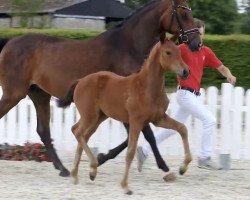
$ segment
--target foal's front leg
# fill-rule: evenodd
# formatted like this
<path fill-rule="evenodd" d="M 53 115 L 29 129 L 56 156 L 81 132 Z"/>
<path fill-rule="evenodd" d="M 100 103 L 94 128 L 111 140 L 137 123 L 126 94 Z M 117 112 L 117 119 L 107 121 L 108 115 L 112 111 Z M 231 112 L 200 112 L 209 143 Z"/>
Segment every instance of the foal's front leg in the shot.
<path fill-rule="evenodd" d="M 176 130 L 181 136 L 183 142 L 184 150 L 185 157 L 183 165 L 180 167 L 179 172 L 181 175 L 185 173 L 187 171 L 188 165 L 192 160 L 192 157 L 190 151 L 188 139 L 188 133 L 187 129 L 185 125 L 173 119 L 167 115 L 165 114 L 161 120 L 157 123 L 155 123 L 155 126 L 163 127 L 164 128 Z"/>

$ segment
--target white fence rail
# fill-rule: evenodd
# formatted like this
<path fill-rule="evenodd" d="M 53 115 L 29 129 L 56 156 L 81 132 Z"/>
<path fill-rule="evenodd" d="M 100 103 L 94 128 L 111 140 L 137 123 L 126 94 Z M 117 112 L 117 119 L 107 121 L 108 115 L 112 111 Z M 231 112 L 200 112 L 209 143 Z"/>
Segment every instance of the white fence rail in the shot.
<path fill-rule="evenodd" d="M 207 105 L 209 110 L 217 117 L 218 126 L 213 135 L 213 148 L 214 156 L 221 153 L 229 153 L 233 159 L 245 159 L 250 160 L 250 90 L 245 91 L 240 87 L 233 87 L 229 84 L 223 84 L 220 91 L 215 87 L 209 87 L 207 90 L 201 89 L 202 94 L 200 100 Z M 0 121 L 0 144 L 4 143 L 15 144 L 23 144 L 28 141 L 42 143 L 36 131 L 36 115 L 34 107 L 31 101 L 28 98 L 23 100 L 5 116 Z M 75 150 L 76 146 L 76 141 L 71 131 L 71 127 L 80 116 L 73 105 L 66 109 L 57 108 L 54 101 L 51 101 L 51 134 L 54 141 L 55 148 L 58 150 L 64 150 L 68 151 Z M 98 129 L 89 142 L 90 147 L 97 147 L 99 152 L 105 152 L 121 143 L 126 139 L 127 134 L 121 122 L 109 119 L 100 125 Z M 191 150 L 194 156 L 199 152 L 202 123 L 198 120 L 190 117 L 186 124 L 189 131 L 189 139 Z M 164 141 L 159 147 L 162 154 L 173 155 L 183 155 L 183 146 L 178 134 Z M 171 114 L 178 106 L 175 100 L 175 93 L 168 94 L 171 100 L 171 103 L 167 112 Z M 144 139 L 141 133 L 139 143 L 144 142 Z M 153 130 L 157 134 L 157 128 L 152 125 Z"/>

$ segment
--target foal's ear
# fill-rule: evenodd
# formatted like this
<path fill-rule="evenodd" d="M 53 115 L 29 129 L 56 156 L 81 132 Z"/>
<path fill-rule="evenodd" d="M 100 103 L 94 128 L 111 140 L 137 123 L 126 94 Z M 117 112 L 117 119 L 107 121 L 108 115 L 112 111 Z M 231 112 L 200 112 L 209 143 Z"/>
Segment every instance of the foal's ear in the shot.
<path fill-rule="evenodd" d="M 163 32 L 160 36 L 160 40 L 161 44 L 163 44 L 166 38 L 165 32 L 164 34 Z"/>
<path fill-rule="evenodd" d="M 178 38 L 178 35 L 171 35 L 173 36 L 169 39 L 175 43 Z"/>

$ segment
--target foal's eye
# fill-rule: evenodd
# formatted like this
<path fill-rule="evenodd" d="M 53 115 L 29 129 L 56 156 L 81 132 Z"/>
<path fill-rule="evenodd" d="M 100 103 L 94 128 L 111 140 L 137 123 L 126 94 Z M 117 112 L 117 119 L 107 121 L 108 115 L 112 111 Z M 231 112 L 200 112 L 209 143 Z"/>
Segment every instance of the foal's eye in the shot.
<path fill-rule="evenodd" d="M 170 51 L 166 51 L 167 56 L 168 55 L 171 55 L 171 52 Z"/>

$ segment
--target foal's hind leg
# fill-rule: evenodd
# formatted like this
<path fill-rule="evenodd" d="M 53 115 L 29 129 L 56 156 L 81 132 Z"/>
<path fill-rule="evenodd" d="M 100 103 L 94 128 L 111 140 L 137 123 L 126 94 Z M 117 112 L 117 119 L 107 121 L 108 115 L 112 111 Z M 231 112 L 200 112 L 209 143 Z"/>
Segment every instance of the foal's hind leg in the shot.
<path fill-rule="evenodd" d="M 78 184 L 79 181 L 78 176 L 78 170 L 81 157 L 83 149 L 78 142 L 77 147 L 77 149 L 75 155 L 74 162 L 74 166 L 71 172 L 71 176 L 72 176 L 74 180 L 73 182 L 74 184 Z"/>
<path fill-rule="evenodd" d="M 165 116 L 157 123 L 154 124 L 157 126 L 162 127 L 164 128 L 176 130 L 181 136 L 183 142 L 185 158 L 183 164 L 180 168 L 179 172 L 181 175 L 185 173 L 187 171 L 188 165 L 191 162 L 192 158 L 190 151 L 188 139 L 188 133 L 187 129 L 185 125 L 171 118 L 167 115 L 163 115 Z"/>
<path fill-rule="evenodd" d="M 56 169 L 60 170 L 60 174 L 58 175 L 65 177 L 70 175 L 69 171 L 65 168 L 58 157 L 54 148 L 51 140 L 51 136 L 49 124 L 50 118 L 50 100 L 51 96 L 42 90 L 38 87 L 34 85 L 30 87 L 29 92 L 28 94 L 31 99 L 33 102 L 36 110 L 37 116 L 37 131 L 41 139 L 45 146 L 49 156 L 51 159 Z"/>
<path fill-rule="evenodd" d="M 75 179 L 75 183 L 78 183 L 78 167 L 79 165 L 82 152 L 83 148 L 86 153 L 90 161 L 90 171 L 89 175 L 91 180 L 94 180 L 96 176 L 97 172 L 98 161 L 97 160 L 94 156 L 87 144 L 88 141 L 91 136 L 96 130 L 99 124 L 107 118 L 106 116 L 101 114 L 97 117 L 85 117 L 89 120 L 80 119 L 80 121 L 75 124 L 72 128 L 72 132 L 73 132 L 78 142 L 77 150 L 75 158 L 74 165 L 73 169 L 71 173 L 73 178 Z"/>

